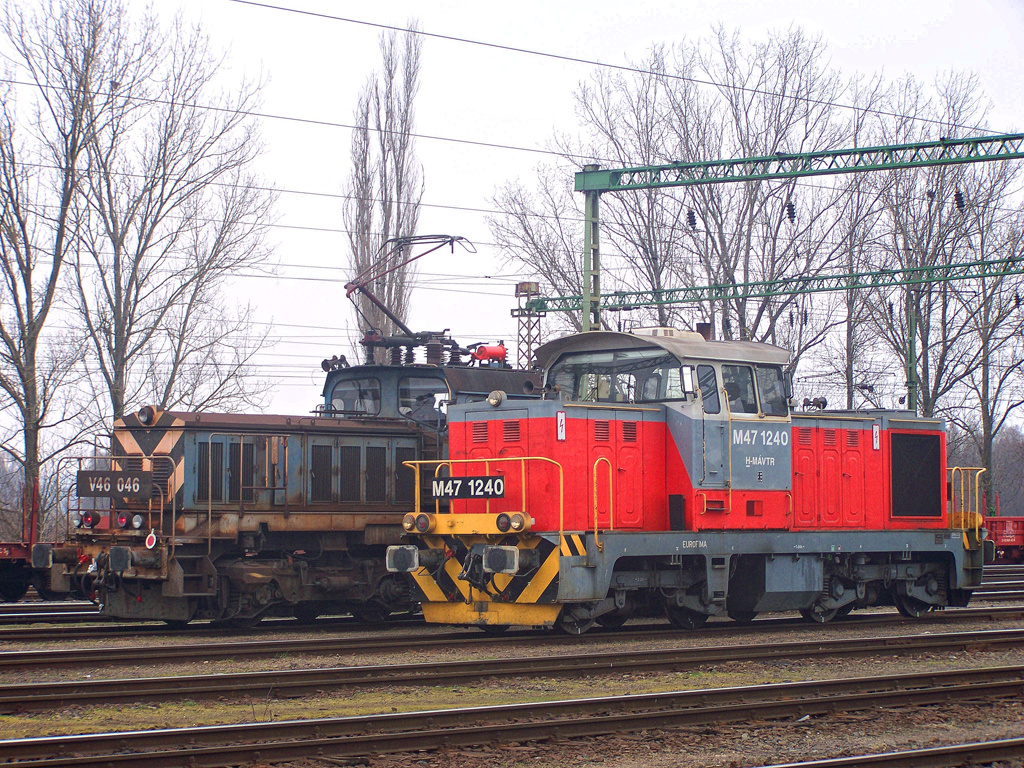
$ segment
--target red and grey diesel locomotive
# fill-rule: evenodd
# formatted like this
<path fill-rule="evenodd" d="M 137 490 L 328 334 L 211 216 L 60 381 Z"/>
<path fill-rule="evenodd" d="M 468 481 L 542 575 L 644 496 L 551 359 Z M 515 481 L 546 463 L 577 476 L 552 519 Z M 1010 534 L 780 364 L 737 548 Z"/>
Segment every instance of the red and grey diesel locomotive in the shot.
<path fill-rule="evenodd" d="M 322 613 L 345 611 L 370 620 L 415 607 L 405 580 L 385 571 L 385 546 L 401 541 L 403 515 L 414 509 L 414 474 L 405 461 L 442 459 L 446 454 L 446 406 L 485 398 L 495 388 L 518 392 L 538 375 L 502 366 L 503 347 L 463 349 L 442 334 L 419 334 L 414 338 L 376 336 L 363 341 L 370 353 L 381 346 L 390 350 L 391 365 L 349 365 L 342 359 L 325 360 L 324 402 L 313 415 L 287 416 L 162 412 L 147 407 L 114 422 L 110 468 L 83 464 L 78 475 L 79 495 L 108 497 L 98 507 L 86 499 L 69 498 L 67 528 L 58 545 L 36 544 L 31 556 L 46 595 L 77 594 L 95 599 L 104 615 L 122 619 L 158 619 L 177 625 L 200 617 L 246 626 L 268 615 L 290 615 L 309 620 Z M 414 363 L 416 347 L 426 347 L 426 363 Z"/>
<path fill-rule="evenodd" d="M 539 348 L 538 361 L 546 372 L 543 400 L 513 402 L 497 391 L 485 401 L 453 407 L 449 412 L 450 459 L 412 463 L 417 473 L 431 482 L 432 504 L 424 493 L 403 523 L 409 543 L 388 547 L 388 570 L 411 574 L 427 621 L 500 628 L 510 625 L 556 626 L 570 633 L 582 633 L 595 622 L 615 627 L 634 615 L 664 614 L 677 627 L 693 628 L 720 614 L 744 623 L 764 611 L 798 610 L 809 620 L 822 623 L 859 607 L 891 603 L 910 618 L 941 606 L 966 606 L 991 549 L 975 509 L 950 510 L 943 423 L 898 410 L 792 412 L 787 350 L 748 341 L 710 341 L 695 333 L 661 329 L 652 335 L 594 332 L 559 339 Z M 950 470 L 962 483 L 969 473 Z"/>

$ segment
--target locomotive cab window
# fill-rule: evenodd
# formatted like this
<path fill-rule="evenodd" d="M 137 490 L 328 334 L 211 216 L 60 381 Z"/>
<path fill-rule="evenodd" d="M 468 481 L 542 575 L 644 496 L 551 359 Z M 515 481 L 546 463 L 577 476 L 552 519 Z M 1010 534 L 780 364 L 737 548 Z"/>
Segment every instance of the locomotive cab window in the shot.
<path fill-rule="evenodd" d="M 785 386 L 782 369 L 777 366 L 771 366 L 757 365 L 756 374 L 762 412 L 767 416 L 779 416 L 784 417 L 788 415 L 788 409 Z"/>
<path fill-rule="evenodd" d="M 723 387 L 727 395 L 730 411 L 734 414 L 756 414 L 758 410 L 753 372 L 749 366 L 729 365 L 722 365 Z"/>
<path fill-rule="evenodd" d="M 557 385 L 568 399 L 579 401 L 614 402 L 657 402 L 685 397 L 680 381 L 679 362 L 675 357 L 661 349 L 625 350 L 579 353 L 562 356 L 551 368 L 547 380 L 549 385 Z"/>
<path fill-rule="evenodd" d="M 697 377 L 703 405 L 703 411 L 708 414 L 718 414 L 721 410 L 717 380 L 715 369 L 709 365 L 697 365 Z"/>
<path fill-rule="evenodd" d="M 448 397 L 448 389 L 446 383 L 436 378 L 420 377 L 408 377 L 400 379 L 398 392 L 399 400 L 399 412 L 417 421 L 428 424 L 444 424 L 445 418 L 442 402 Z"/>
<path fill-rule="evenodd" d="M 376 415 L 380 413 L 381 397 L 381 386 L 379 380 L 372 378 L 341 380 L 335 386 L 332 392 L 331 402 L 333 410 L 352 415 Z"/>

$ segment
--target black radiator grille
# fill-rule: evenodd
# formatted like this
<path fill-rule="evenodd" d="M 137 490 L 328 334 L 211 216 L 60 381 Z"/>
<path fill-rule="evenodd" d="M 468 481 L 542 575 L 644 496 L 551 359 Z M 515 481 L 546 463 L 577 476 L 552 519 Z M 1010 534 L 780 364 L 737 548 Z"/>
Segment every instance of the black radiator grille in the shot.
<path fill-rule="evenodd" d="M 313 445 L 311 449 L 310 472 L 310 502 L 328 502 L 332 500 L 331 478 L 333 454 L 333 445 Z"/>
<path fill-rule="evenodd" d="M 367 446 L 366 451 L 366 502 L 383 502 L 387 500 L 387 448 L 381 447 Z"/>
<path fill-rule="evenodd" d="M 361 501 L 360 482 L 362 470 L 361 461 L 361 450 L 359 446 L 340 446 L 340 502 L 357 502 Z"/>

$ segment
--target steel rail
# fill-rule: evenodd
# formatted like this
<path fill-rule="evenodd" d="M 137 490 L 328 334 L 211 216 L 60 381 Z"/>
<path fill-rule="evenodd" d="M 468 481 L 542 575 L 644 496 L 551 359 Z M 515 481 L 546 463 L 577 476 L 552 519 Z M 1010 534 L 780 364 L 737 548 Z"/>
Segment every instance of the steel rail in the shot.
<path fill-rule="evenodd" d="M 1024 644 L 1024 629 L 788 642 L 754 645 L 709 646 L 595 653 L 584 649 L 581 653 L 479 660 L 337 667 L 315 669 L 136 678 L 100 679 L 0 685 L 0 713 L 28 712 L 95 704 L 217 698 L 233 695 L 255 697 L 292 697 L 348 687 L 383 685 L 428 685 L 462 683 L 498 676 L 525 678 L 673 671 L 732 661 L 754 661 L 885 655 L 1018 647 Z"/>
<path fill-rule="evenodd" d="M 1015 738 L 893 752 L 772 765 L 762 768 L 957 768 L 964 765 L 981 765 L 1024 757 L 1024 738 Z"/>
<path fill-rule="evenodd" d="M 483 744 L 513 740 L 518 742 L 560 737 L 597 736 L 657 728 L 760 719 L 780 719 L 907 706 L 985 701 L 1024 697 L 1024 666 L 1014 666 L 698 690 L 349 717 L 51 737 L 0 741 L 0 763 L 26 768 L 138 765 L 142 760 L 148 768 L 187 765 L 197 768 L 234 765 L 255 760 L 275 762 L 327 755 L 333 758 Z"/>
<path fill-rule="evenodd" d="M 498 637 L 485 635 L 476 630 L 460 631 L 437 631 L 419 635 L 319 636 L 291 639 L 262 639 L 212 643 L 162 644 L 103 646 L 81 646 L 77 636 L 62 635 L 76 643 L 73 655 L 65 648 L 0 651 L 0 672 L 44 667 L 49 668 L 97 667 L 144 662 L 148 665 L 222 659 L 234 660 L 286 654 L 324 654 L 392 651 L 416 651 L 432 648 L 507 646 L 518 641 L 536 643 L 540 637 L 545 644 L 577 644 L 587 641 L 574 636 L 559 635 L 543 630 L 520 630 Z M 631 642 L 639 638 L 665 640 L 757 634 L 770 628 L 799 627 L 815 633 L 827 632 L 831 629 L 899 624 L 918 626 L 984 619 L 1011 620 L 1024 618 L 1024 606 L 952 609 L 909 620 L 892 613 L 851 616 L 829 625 L 811 625 L 799 617 L 758 620 L 747 626 L 728 621 L 711 623 L 698 630 L 675 630 L 666 625 L 636 625 L 609 631 L 595 631 L 585 637 L 604 642 Z M 0 630 L 0 641 L 8 635 Z"/>

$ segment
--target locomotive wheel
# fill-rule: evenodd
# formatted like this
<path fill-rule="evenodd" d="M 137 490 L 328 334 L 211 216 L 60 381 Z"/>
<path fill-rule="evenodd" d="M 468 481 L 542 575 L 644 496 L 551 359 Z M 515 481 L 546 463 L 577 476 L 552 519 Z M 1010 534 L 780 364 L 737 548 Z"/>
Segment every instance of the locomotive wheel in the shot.
<path fill-rule="evenodd" d="M 386 622 L 392 612 L 383 606 L 372 602 L 368 602 L 354 607 L 349 611 L 358 621 L 370 624 L 382 624 Z"/>
<path fill-rule="evenodd" d="M 311 624 L 320 616 L 320 610 L 318 606 L 309 604 L 299 604 L 293 610 L 293 615 L 300 624 Z"/>
<path fill-rule="evenodd" d="M 26 572 L 22 569 L 16 569 L 4 574 L 0 575 L 0 601 L 5 601 L 13 603 L 22 599 L 28 590 L 29 582 Z"/>
<path fill-rule="evenodd" d="M 257 626 L 262 620 L 265 614 L 262 613 L 252 616 L 231 618 L 227 620 L 227 623 L 230 627 L 238 629 L 251 629 Z"/>
<path fill-rule="evenodd" d="M 839 608 L 829 609 L 824 609 L 817 605 L 808 608 L 800 609 L 800 614 L 804 619 L 813 623 L 827 623 L 834 619 L 839 613 Z"/>
<path fill-rule="evenodd" d="M 898 611 L 903 616 L 909 618 L 919 618 L 932 609 L 931 605 L 915 598 L 893 592 L 893 600 Z"/>
<path fill-rule="evenodd" d="M 690 630 L 698 629 L 704 625 L 708 619 L 708 615 L 693 610 L 688 608 L 669 605 L 665 605 L 665 613 L 671 625 L 676 628 Z"/>
<path fill-rule="evenodd" d="M 599 616 L 596 620 L 598 624 L 605 628 L 612 629 L 616 629 L 622 627 L 630 618 L 630 614 L 622 614 L 611 612 Z"/>
<path fill-rule="evenodd" d="M 750 624 L 755 619 L 758 614 L 758 611 L 734 610 L 729 610 L 728 615 L 730 618 L 739 624 L 744 625 Z"/>
<path fill-rule="evenodd" d="M 838 608 L 836 618 L 841 619 L 846 617 L 851 614 L 854 609 L 855 605 L 851 602 L 844 605 Z"/>
<path fill-rule="evenodd" d="M 36 575 L 32 580 L 34 588 L 42 601 L 51 602 L 59 602 L 63 601 L 68 597 L 67 593 L 53 591 L 49 589 L 49 577 L 47 574 L 45 577 Z"/>
<path fill-rule="evenodd" d="M 568 635 L 577 636 L 581 635 L 588 631 L 596 623 L 596 619 L 586 619 L 582 620 L 577 618 L 570 613 L 567 613 L 563 610 L 554 626 L 561 632 Z"/>

